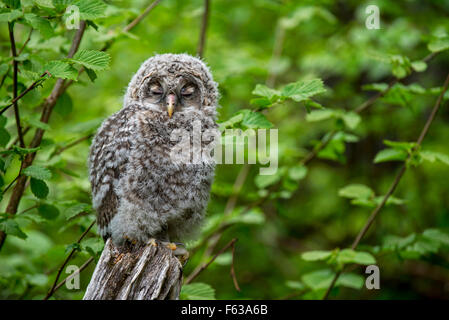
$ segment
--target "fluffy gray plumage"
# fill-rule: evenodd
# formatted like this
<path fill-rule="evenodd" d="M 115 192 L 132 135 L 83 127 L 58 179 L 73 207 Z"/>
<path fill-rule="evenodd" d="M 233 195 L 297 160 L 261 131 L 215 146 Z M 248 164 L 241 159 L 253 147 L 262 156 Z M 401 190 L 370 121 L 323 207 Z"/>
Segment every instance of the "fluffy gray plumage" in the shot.
<path fill-rule="evenodd" d="M 170 138 L 173 130 L 182 129 L 191 134 L 193 121 L 199 121 L 203 132 L 217 127 L 216 123 L 218 94 L 217 87 L 208 68 L 201 60 L 185 54 L 165 54 L 152 57 L 144 62 L 129 84 L 122 109 L 104 121 L 92 143 L 89 159 L 89 176 L 92 188 L 93 206 L 97 213 L 99 232 L 105 240 L 110 237 L 116 245 L 121 245 L 126 240 L 144 243 L 153 238 L 161 240 L 178 240 L 194 232 L 204 216 L 214 175 L 214 164 L 205 160 L 194 164 L 178 163 L 170 152 L 177 143 Z M 171 107 L 173 114 L 168 111 Z"/>

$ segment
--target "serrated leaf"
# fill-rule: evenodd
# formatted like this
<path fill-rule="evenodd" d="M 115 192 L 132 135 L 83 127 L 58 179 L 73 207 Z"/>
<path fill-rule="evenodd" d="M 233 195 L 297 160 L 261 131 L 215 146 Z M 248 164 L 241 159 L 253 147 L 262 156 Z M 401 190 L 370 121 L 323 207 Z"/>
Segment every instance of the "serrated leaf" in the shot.
<path fill-rule="evenodd" d="M 49 21 L 36 15 L 32 13 L 28 13 L 24 15 L 24 19 L 29 23 L 31 27 L 38 30 L 44 38 L 49 38 L 53 36 L 54 32 L 52 27 Z"/>
<path fill-rule="evenodd" d="M 52 205 L 48 204 L 42 204 L 38 207 L 38 211 L 39 215 L 46 219 L 51 220 L 52 220 L 58 217 L 60 212 L 59 213 L 59 209 Z"/>
<path fill-rule="evenodd" d="M 110 60 L 111 59 L 109 54 L 103 51 L 83 49 L 78 51 L 70 61 L 72 61 L 80 64 L 87 68 L 97 71 L 103 70 L 108 68 Z"/>
<path fill-rule="evenodd" d="M 48 71 L 52 76 L 58 78 L 76 80 L 78 75 L 77 70 L 67 63 L 62 61 L 50 61 L 44 66 L 44 70 Z"/>
<path fill-rule="evenodd" d="M 374 163 L 378 163 L 390 161 L 404 161 L 407 159 L 408 153 L 405 151 L 400 149 L 386 148 L 388 149 L 384 149 L 377 153 L 377 154 L 374 160 Z"/>
<path fill-rule="evenodd" d="M 99 0 L 79 0 L 74 3 L 79 9 L 80 14 L 80 18 L 83 20 L 94 20 L 100 18 L 105 17 L 105 11 L 107 8 L 107 6 L 103 1 Z"/>
<path fill-rule="evenodd" d="M 278 97 L 281 95 L 279 91 L 268 87 L 266 85 L 258 84 L 257 84 L 255 88 L 252 92 L 253 95 L 257 95 L 260 96 L 265 97 L 271 101 L 273 98 Z"/>
<path fill-rule="evenodd" d="M 321 79 L 315 79 L 311 80 L 300 81 L 288 84 L 282 88 L 281 92 L 281 96 L 290 98 L 298 102 L 305 100 L 317 94 L 322 93 L 326 91 L 323 86 L 323 83 Z"/>
<path fill-rule="evenodd" d="M 44 167 L 39 166 L 35 165 L 31 165 L 23 170 L 22 172 L 23 174 L 31 177 L 36 179 L 45 180 L 51 179 L 52 176 L 51 171 Z"/>
<path fill-rule="evenodd" d="M 182 286 L 181 290 L 180 297 L 183 300 L 215 300 L 215 291 L 209 284 L 203 283 L 190 283 L 192 284 L 187 284 Z"/>
<path fill-rule="evenodd" d="M 374 196 L 374 191 L 370 188 L 362 184 L 351 184 L 340 189 L 338 193 L 339 196 L 353 199 L 356 198 L 368 199 Z"/>
<path fill-rule="evenodd" d="M 242 125 L 246 126 L 248 128 L 258 129 L 259 128 L 269 128 L 273 127 L 273 125 L 262 113 L 258 112 L 249 112 L 244 115 L 242 122 Z"/>
<path fill-rule="evenodd" d="M 45 181 L 33 178 L 31 178 L 30 181 L 31 190 L 36 197 L 40 199 L 44 199 L 48 196 L 49 190 L 49 189 Z"/>

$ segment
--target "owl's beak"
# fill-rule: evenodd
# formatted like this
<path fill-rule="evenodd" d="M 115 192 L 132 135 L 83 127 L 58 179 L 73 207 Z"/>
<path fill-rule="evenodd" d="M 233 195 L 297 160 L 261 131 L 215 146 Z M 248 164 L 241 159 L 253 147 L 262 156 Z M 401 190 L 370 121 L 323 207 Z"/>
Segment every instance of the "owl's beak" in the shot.
<path fill-rule="evenodd" d="M 169 94 L 167 97 L 166 104 L 167 102 L 167 109 L 169 117 L 170 118 L 171 118 L 174 111 L 174 110 L 176 103 L 176 96 L 173 94 Z"/>

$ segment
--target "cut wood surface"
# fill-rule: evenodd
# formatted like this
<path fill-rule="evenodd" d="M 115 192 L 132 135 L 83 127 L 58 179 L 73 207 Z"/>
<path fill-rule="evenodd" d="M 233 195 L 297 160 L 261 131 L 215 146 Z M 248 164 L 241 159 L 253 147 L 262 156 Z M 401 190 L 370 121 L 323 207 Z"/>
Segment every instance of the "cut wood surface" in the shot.
<path fill-rule="evenodd" d="M 108 238 L 104 249 L 93 274 L 83 299 L 86 300 L 153 300 L 178 299 L 182 283 L 182 266 L 180 262 L 174 255 L 172 250 L 160 245 L 156 246 L 150 244 L 142 247 L 134 248 L 116 248 Z"/>

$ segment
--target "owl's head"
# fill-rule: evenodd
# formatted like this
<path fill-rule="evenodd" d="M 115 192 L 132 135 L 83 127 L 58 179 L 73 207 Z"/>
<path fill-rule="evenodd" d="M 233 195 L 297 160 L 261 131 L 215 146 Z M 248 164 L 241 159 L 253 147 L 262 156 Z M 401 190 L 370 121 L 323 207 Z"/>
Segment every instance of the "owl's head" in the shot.
<path fill-rule="evenodd" d="M 124 106 L 134 103 L 138 103 L 149 107 L 154 110 L 166 112 L 170 118 L 178 112 L 183 112 L 191 110 L 200 110 L 210 113 L 215 113 L 218 97 L 217 83 L 213 81 L 211 73 L 209 69 L 204 62 L 197 58 L 186 54 L 162 54 L 151 57 L 142 64 L 138 71 L 133 77 L 128 87 L 124 100 Z"/>

